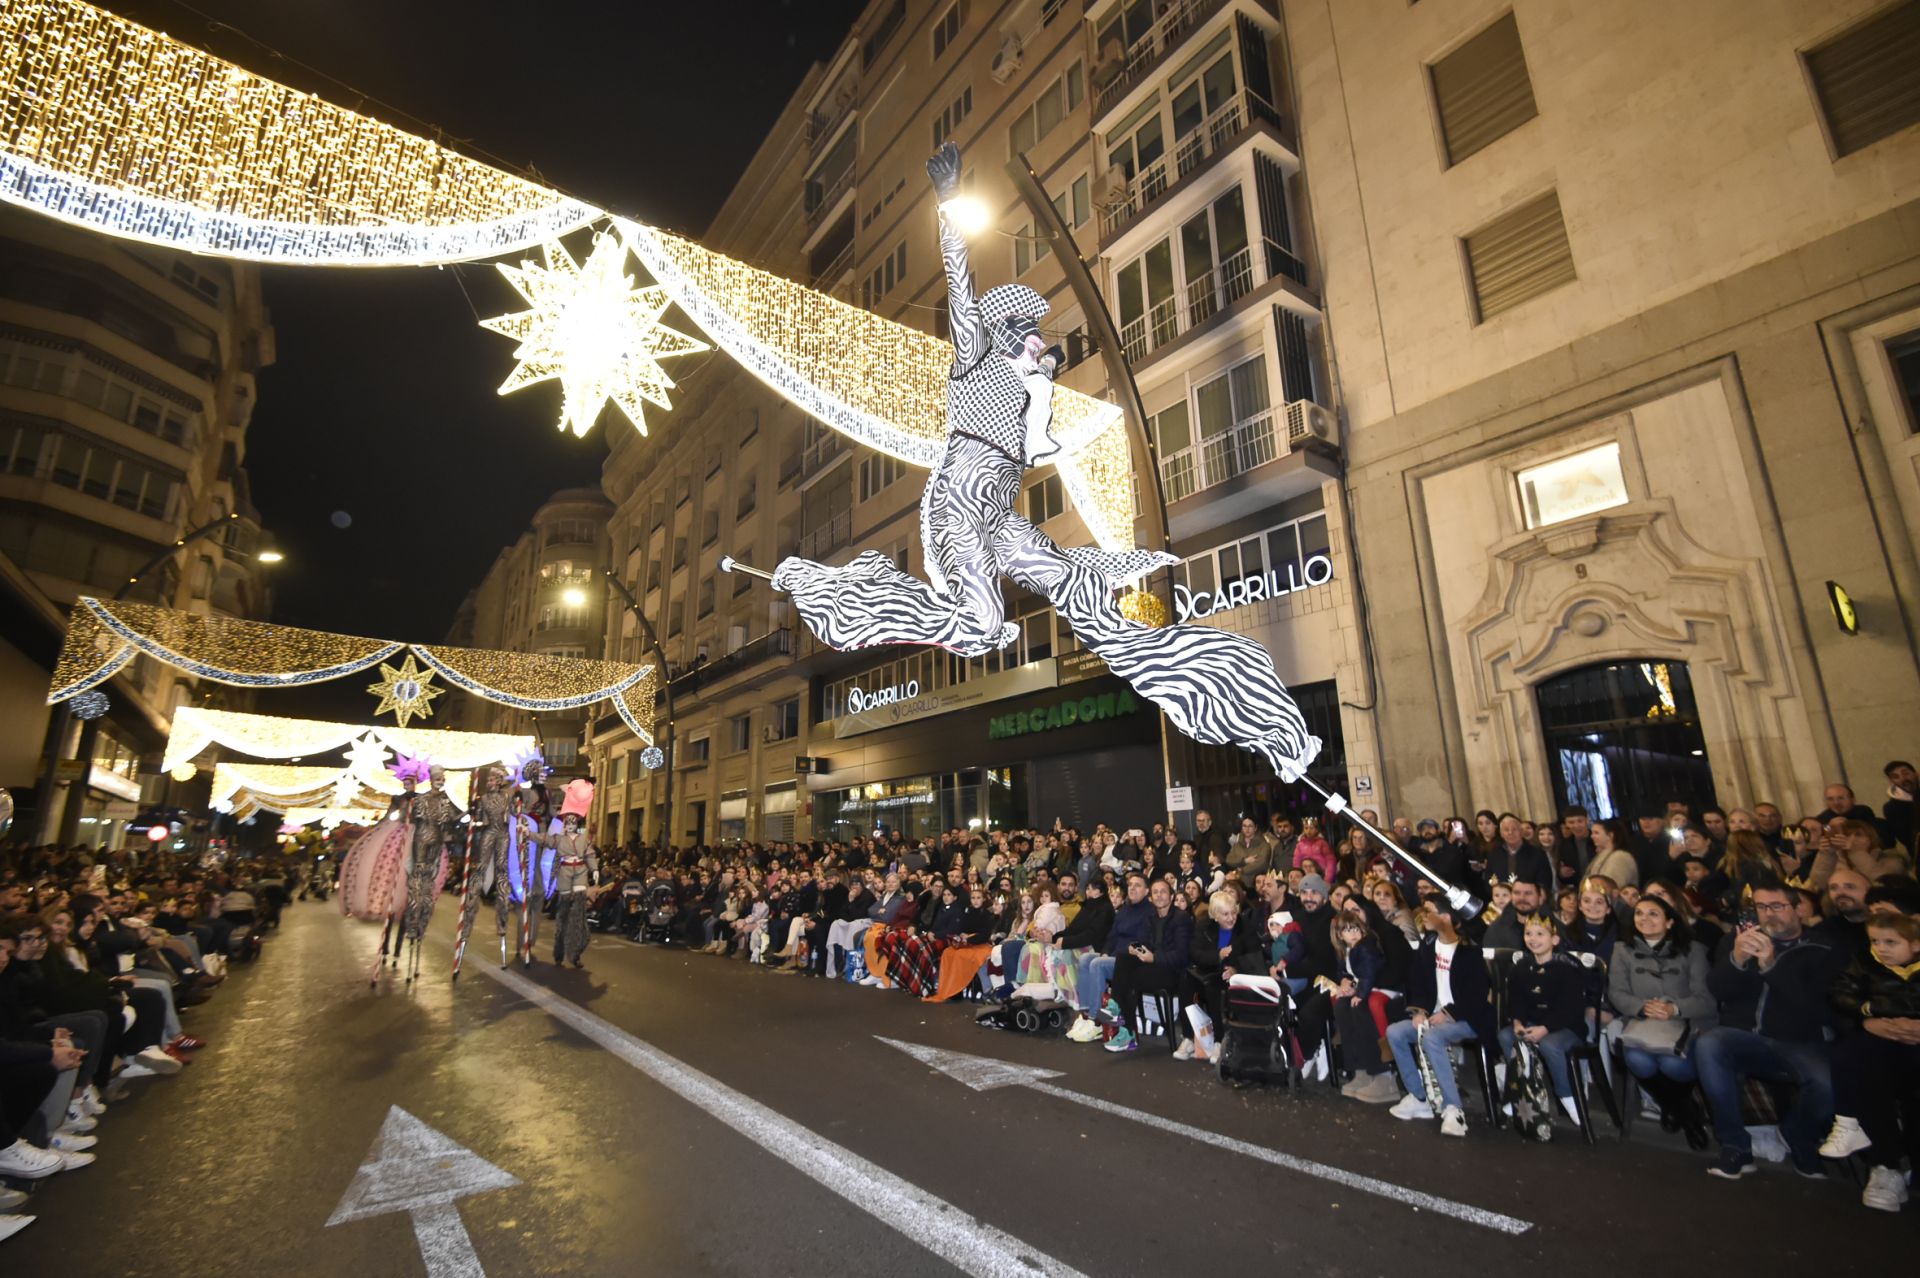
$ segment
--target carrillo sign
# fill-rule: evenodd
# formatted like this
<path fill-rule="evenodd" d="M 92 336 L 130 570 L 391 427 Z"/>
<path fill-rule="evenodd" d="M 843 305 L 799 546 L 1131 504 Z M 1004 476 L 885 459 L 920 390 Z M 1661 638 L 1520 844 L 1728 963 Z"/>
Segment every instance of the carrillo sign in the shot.
<path fill-rule="evenodd" d="M 1230 581 L 1217 592 L 1191 591 L 1184 586 L 1175 585 L 1174 598 L 1178 622 L 1185 622 L 1204 618 L 1252 603 L 1281 598 L 1292 593 L 1328 583 L 1333 578 L 1333 563 L 1327 555 L 1315 554 L 1308 556 L 1301 565 L 1287 564 L 1284 573 L 1276 570 Z"/>
<path fill-rule="evenodd" d="M 920 686 L 917 680 L 909 680 L 903 684 L 880 688 L 870 693 L 856 687 L 850 688 L 846 695 L 846 713 L 855 714 L 904 701 L 909 701 L 920 695 Z"/>

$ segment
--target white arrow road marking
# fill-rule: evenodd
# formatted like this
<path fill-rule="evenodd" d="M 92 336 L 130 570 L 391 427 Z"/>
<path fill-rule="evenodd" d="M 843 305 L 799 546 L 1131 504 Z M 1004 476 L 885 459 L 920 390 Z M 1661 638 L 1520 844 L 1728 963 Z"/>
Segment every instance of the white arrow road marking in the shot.
<path fill-rule="evenodd" d="M 785 1162 L 821 1186 L 884 1223 L 963 1272 L 981 1278 L 1031 1278 L 1035 1275 L 1086 1278 L 1081 1273 L 684 1063 L 511 970 L 481 964 L 477 969 Z"/>
<path fill-rule="evenodd" d="M 520 1184 L 518 1180 L 396 1106 L 389 1111 L 367 1161 L 361 1165 L 327 1223 L 327 1227 L 395 1212 L 408 1212 L 430 1278 L 486 1278 L 454 1202 L 458 1198 Z"/>
<path fill-rule="evenodd" d="M 1233 1152 L 1289 1170 L 1508 1234 L 1520 1235 L 1534 1227 L 1530 1222 L 1296 1156 L 1059 1087 L 1043 1080 L 1063 1076 L 1060 1072 L 875 1036 L 880 1042 L 888 1044 L 977 1091 L 1006 1086 L 1017 1086 Z"/>

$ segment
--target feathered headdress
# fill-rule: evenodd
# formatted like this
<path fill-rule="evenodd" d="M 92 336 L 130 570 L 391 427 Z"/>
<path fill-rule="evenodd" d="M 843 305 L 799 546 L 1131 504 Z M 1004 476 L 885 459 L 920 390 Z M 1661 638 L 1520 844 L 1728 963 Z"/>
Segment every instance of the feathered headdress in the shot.
<path fill-rule="evenodd" d="M 547 769 L 542 752 L 537 745 L 531 744 L 515 750 L 502 761 L 508 772 L 508 780 L 515 785 L 524 786 L 538 783 L 546 777 Z"/>
<path fill-rule="evenodd" d="M 431 762 L 426 754 L 414 755 L 400 753 L 388 768 L 399 781 L 413 780 L 417 784 L 429 783 Z"/>

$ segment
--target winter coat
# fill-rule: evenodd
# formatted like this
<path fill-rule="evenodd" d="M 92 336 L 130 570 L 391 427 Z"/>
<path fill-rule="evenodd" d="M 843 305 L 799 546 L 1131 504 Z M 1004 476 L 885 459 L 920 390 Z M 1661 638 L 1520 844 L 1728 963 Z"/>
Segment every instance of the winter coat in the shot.
<path fill-rule="evenodd" d="M 1190 965 L 1204 976 L 1218 978 L 1224 967 L 1232 967 L 1237 973 L 1264 974 L 1268 964 L 1260 936 L 1251 927 L 1250 919 L 1241 918 L 1223 942 L 1220 933 L 1220 924 L 1210 917 L 1195 926 L 1190 947 Z M 1223 961 L 1219 952 L 1223 945 L 1229 948 L 1229 955 Z"/>
<path fill-rule="evenodd" d="M 1441 1011 L 1471 1026 L 1482 1044 L 1493 1044 L 1496 1027 L 1495 1014 L 1491 998 L 1491 981 L 1481 948 L 1464 939 L 1457 945 L 1449 973 L 1452 1001 L 1444 1008 L 1435 1008 L 1438 985 L 1436 966 L 1438 934 L 1429 933 L 1411 962 L 1406 1003 L 1410 1010 Z"/>
<path fill-rule="evenodd" d="M 1739 932 L 1729 933 L 1719 944 L 1707 985 L 1719 1001 L 1722 1023 L 1734 1028 L 1750 1030 L 1779 1041 L 1812 1043 L 1823 1042 L 1832 1019 L 1827 994 L 1846 957 L 1812 932 L 1803 932 L 1797 941 L 1777 951 L 1773 969 L 1762 973 L 1757 962 L 1736 965 L 1731 952 Z"/>
<path fill-rule="evenodd" d="M 1194 927 L 1192 916 L 1182 910 L 1170 909 L 1165 919 L 1161 919 L 1149 904 L 1146 936 L 1140 943 L 1152 950 L 1154 967 L 1182 971 L 1188 966 Z M 1153 940 L 1157 928 L 1159 936 L 1159 944 Z"/>
<path fill-rule="evenodd" d="M 1830 996 L 1833 1009 L 1847 1021 L 1859 1021 L 1871 1018 L 1920 1018 L 1920 962 L 1901 969 L 1891 968 L 1872 956 L 1855 962 L 1834 982 Z"/>
<path fill-rule="evenodd" d="M 1336 913 L 1331 907 L 1323 905 L 1319 910 L 1308 911 L 1302 907 L 1290 911 L 1301 928 L 1305 949 L 1304 959 L 1290 964 L 1287 973 L 1290 978 L 1311 980 L 1322 975 L 1332 980 L 1341 969 L 1333 944 L 1331 929 Z"/>
<path fill-rule="evenodd" d="M 1103 948 L 1106 955 L 1116 958 L 1133 946 L 1146 944 L 1150 935 L 1149 924 L 1155 914 L 1152 905 L 1145 901 L 1121 905 L 1117 910 Z"/>
<path fill-rule="evenodd" d="M 1674 1004 L 1680 1017 L 1690 1022 L 1697 1031 L 1712 1025 L 1719 1019 L 1716 999 L 1708 986 L 1710 963 L 1706 948 L 1691 944 L 1682 952 L 1676 952 L 1670 940 L 1653 947 L 1637 935 L 1617 946 L 1608 973 L 1608 1000 L 1618 1015 L 1630 1019 L 1642 1016 L 1646 1003 L 1657 998 Z"/>
<path fill-rule="evenodd" d="M 1586 1021 L 1582 994 L 1586 971 L 1578 960 L 1556 952 L 1543 964 L 1529 951 L 1515 959 L 1507 983 L 1507 1019 L 1528 1027 L 1544 1026 L 1550 1031 L 1569 1030 L 1584 1036 Z"/>
<path fill-rule="evenodd" d="M 1356 946 L 1348 950 L 1342 971 L 1354 981 L 1356 997 L 1366 999 L 1375 989 L 1385 965 L 1385 960 L 1378 940 L 1370 936 Z"/>
<path fill-rule="evenodd" d="M 1310 873 L 1316 873 L 1330 882 L 1335 876 L 1336 860 L 1331 847 L 1323 837 L 1310 837 L 1302 836 L 1295 843 L 1292 867 L 1301 868 Z"/>
<path fill-rule="evenodd" d="M 1082 904 L 1079 912 L 1058 938 L 1060 945 L 1067 950 L 1086 948 L 1098 949 L 1103 946 L 1114 921 L 1114 911 L 1108 899 L 1103 895 L 1097 898 L 1087 898 Z"/>

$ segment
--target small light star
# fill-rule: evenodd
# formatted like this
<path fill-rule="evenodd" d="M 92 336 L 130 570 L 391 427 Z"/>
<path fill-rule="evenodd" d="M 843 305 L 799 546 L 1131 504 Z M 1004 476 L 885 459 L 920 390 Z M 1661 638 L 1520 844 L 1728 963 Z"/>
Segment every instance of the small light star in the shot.
<path fill-rule="evenodd" d="M 378 715 L 391 710 L 395 713 L 398 726 L 405 728 L 411 717 L 431 718 L 431 700 L 444 694 L 445 690 L 431 684 L 431 672 L 419 669 L 414 656 L 409 654 L 399 669 L 385 663 L 380 664 L 381 680 L 366 689 L 380 696 L 381 700 L 374 713 Z"/>
<path fill-rule="evenodd" d="M 647 433 L 643 403 L 671 409 L 668 391 L 675 386 L 659 360 L 711 349 L 707 344 L 658 322 L 670 303 L 666 290 L 658 285 L 635 288 L 634 277 L 624 272 L 628 249 L 618 235 L 599 234 L 585 263 L 577 263 L 565 246 L 554 241 L 543 246 L 544 263 L 497 264 L 499 271 L 534 308 L 481 322 L 482 327 L 518 340 L 517 366 L 498 391 L 503 395 L 541 381 L 558 379 L 564 392 L 559 428 L 584 437 L 595 424 L 605 403 L 611 400 L 643 435 Z"/>

